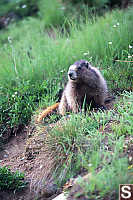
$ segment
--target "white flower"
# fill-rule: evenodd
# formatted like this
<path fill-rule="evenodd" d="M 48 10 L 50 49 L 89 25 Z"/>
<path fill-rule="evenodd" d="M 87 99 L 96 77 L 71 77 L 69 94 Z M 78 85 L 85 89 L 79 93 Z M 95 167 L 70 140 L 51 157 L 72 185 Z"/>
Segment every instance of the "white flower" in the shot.
<path fill-rule="evenodd" d="M 111 40 L 110 42 L 108 42 L 109 45 L 113 45 L 112 44 Z"/>
<path fill-rule="evenodd" d="M 70 39 L 67 38 L 66 41 L 69 42 L 70 42 Z"/>
<path fill-rule="evenodd" d="M 22 8 L 26 8 L 28 6 L 26 5 L 22 5 Z"/>
<path fill-rule="evenodd" d="M 63 10 L 67 9 L 64 7 L 59 8 L 62 10 Z"/>
<path fill-rule="evenodd" d="M 116 25 L 119 26 L 120 25 L 118 21 Z"/>
<path fill-rule="evenodd" d="M 115 28 L 118 26 L 114 25 L 112 26 Z"/>
<path fill-rule="evenodd" d="M 128 58 L 132 58 L 133 57 L 129 55 Z"/>
<path fill-rule="evenodd" d="M 87 56 L 89 54 L 87 53 L 83 53 L 84 56 Z"/>
<path fill-rule="evenodd" d="M 11 43 L 12 43 L 12 40 L 10 36 L 8 36 L 8 42 Z"/>
<path fill-rule="evenodd" d="M 129 45 L 130 50 L 133 46 Z"/>
<path fill-rule="evenodd" d="M 89 55 L 89 51 L 82 54 L 85 56 L 88 56 Z"/>

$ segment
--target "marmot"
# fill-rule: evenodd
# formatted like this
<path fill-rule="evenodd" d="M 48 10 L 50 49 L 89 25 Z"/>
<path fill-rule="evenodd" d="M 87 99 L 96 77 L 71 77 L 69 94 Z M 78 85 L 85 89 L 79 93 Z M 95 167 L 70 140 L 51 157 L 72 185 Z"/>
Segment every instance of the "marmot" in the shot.
<path fill-rule="evenodd" d="M 80 112 L 85 103 L 85 106 L 91 103 L 95 103 L 96 107 L 100 107 L 101 109 L 105 108 L 104 106 L 105 100 L 107 96 L 108 91 L 106 82 L 99 70 L 91 65 L 88 61 L 84 60 L 81 60 L 74 63 L 74 64 L 69 67 L 68 74 L 68 82 L 63 92 L 61 100 L 59 104 L 59 114 L 64 115 L 67 111 L 71 111 L 75 113 Z"/>
<path fill-rule="evenodd" d="M 63 115 L 68 111 L 71 111 L 75 113 L 80 112 L 83 106 L 83 109 L 85 104 L 85 110 L 89 104 L 93 104 L 93 106 L 98 108 L 105 109 L 105 102 L 109 101 L 113 98 L 107 98 L 108 92 L 107 85 L 105 80 L 98 69 L 94 67 L 92 67 L 90 63 L 85 60 L 81 60 L 74 63 L 74 64 L 69 67 L 68 74 L 68 82 L 63 92 L 60 103 L 59 102 L 51 106 L 50 106 L 46 109 L 38 116 L 37 121 L 38 122 L 39 122 L 48 115 L 54 110 L 58 108 L 60 114 Z"/>

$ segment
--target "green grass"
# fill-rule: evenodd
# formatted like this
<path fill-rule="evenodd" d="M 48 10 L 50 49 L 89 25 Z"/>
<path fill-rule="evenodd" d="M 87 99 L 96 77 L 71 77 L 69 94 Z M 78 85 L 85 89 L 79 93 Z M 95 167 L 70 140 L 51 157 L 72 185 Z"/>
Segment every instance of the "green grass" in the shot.
<path fill-rule="evenodd" d="M 36 18 L 31 17 L 16 23 L 9 25 L 7 29 L 0 31 L 0 92 L 1 96 L 0 101 L 0 130 L 1 138 L 7 132 L 11 134 L 16 133 L 22 127 L 29 122 L 34 111 L 39 107 L 46 107 L 54 103 L 57 99 L 57 95 L 60 89 L 64 88 L 64 83 L 67 79 L 67 72 L 69 65 L 80 59 L 86 59 L 99 68 L 107 81 L 109 90 L 114 91 L 132 90 L 133 82 L 133 71 L 132 62 L 118 62 L 114 60 L 133 60 L 133 32 L 132 28 L 133 14 L 132 16 L 133 8 L 122 11 L 116 10 L 107 14 L 101 18 L 89 19 L 80 17 L 79 21 L 66 19 L 62 10 L 54 9 L 59 6 L 55 0 L 55 7 L 50 7 L 56 11 L 56 22 L 53 16 L 51 10 L 45 8 L 50 15 L 40 11 L 40 17 Z M 94 175 L 89 187 L 87 183 L 83 185 L 86 189 L 83 195 L 90 195 L 96 200 L 95 192 L 97 191 L 101 198 L 109 194 L 115 194 L 117 199 L 118 183 L 132 183 L 132 167 L 130 171 L 127 166 L 132 165 L 132 161 L 129 160 L 127 154 L 131 144 L 130 140 L 133 135 L 133 106 L 132 102 L 133 96 L 132 92 L 123 94 L 123 99 L 116 104 L 113 109 L 107 113 L 94 113 L 90 115 L 81 114 L 71 115 L 69 121 L 64 120 L 62 128 L 57 127 L 52 130 L 49 136 L 45 141 L 49 152 L 54 155 L 55 163 L 60 166 L 55 169 L 53 164 L 53 173 L 57 183 L 61 186 L 68 179 L 77 175 L 83 170 Z M 57 24 L 62 24 L 65 19 L 63 26 L 57 27 Z M 9 173 L 8 169 L 4 168 L 5 172 Z M 50 122 L 55 120 L 54 115 Z M 53 29 L 52 25 L 56 26 Z"/>
<path fill-rule="evenodd" d="M 49 134 L 47 138 L 44 143 L 47 147 L 48 154 L 52 155 L 53 160 L 52 165 L 52 174 L 54 174 L 55 182 L 59 184 L 59 186 L 65 183 L 69 179 L 78 175 L 83 171 L 93 174 L 89 182 L 82 181 L 82 178 L 79 179 L 80 186 L 84 189 L 78 195 L 83 195 L 89 197 L 87 198 L 96 199 L 97 195 L 102 199 L 108 195 L 113 198 L 118 198 L 119 184 L 133 183 L 132 176 L 133 169 L 131 168 L 129 171 L 128 167 L 133 164 L 128 156 L 128 152 L 131 148 L 133 135 L 133 93 L 129 93 L 124 93 L 121 98 L 120 102 L 115 105 L 115 110 L 111 110 L 107 112 L 103 113 L 104 112 L 93 113 L 89 116 L 83 114 L 71 115 L 68 120 L 62 121 L 61 126 L 57 125 Z M 115 127 L 114 129 L 114 124 L 119 124 Z M 126 125 L 126 130 L 124 126 L 124 125 Z M 121 126 L 123 123 L 123 127 Z"/>
<path fill-rule="evenodd" d="M 1 121 L 0 129 L 1 137 L 3 137 L 4 133 L 8 132 L 9 136 L 13 134 L 16 134 L 19 129 L 22 129 L 30 120 L 34 110 L 38 108 L 38 104 L 42 102 L 43 106 L 47 106 L 49 101 L 50 102 L 54 102 L 56 93 L 54 96 L 54 94 L 56 89 L 55 85 L 54 87 L 55 82 L 46 81 L 42 82 L 38 82 L 33 84 L 31 81 L 22 81 L 24 82 L 19 82 L 12 87 L 7 86 L 3 87 L 0 88 L 1 100 L 0 98 L 1 112 Z"/>
<path fill-rule="evenodd" d="M 39 16 L 44 20 L 45 24 L 46 27 L 53 26 L 58 26 L 62 24 L 63 24 L 63 23 L 65 19 L 65 14 L 64 12 L 65 8 L 62 3 L 57 0 L 51 1 L 53 0 L 46 0 L 44 1 L 42 0 L 38 3 L 39 7 Z"/>
<path fill-rule="evenodd" d="M 132 49 L 129 49 L 129 45 L 132 45 L 132 8 L 126 12 L 120 11 L 116 11 L 108 14 L 104 17 L 99 18 L 96 22 L 89 21 L 84 24 L 77 25 L 73 23 L 70 23 L 70 34 L 66 33 L 67 36 L 63 35 L 55 29 L 51 30 L 54 34 L 56 38 L 49 38 L 45 31 L 45 24 L 43 20 L 36 19 L 30 18 L 29 20 L 25 20 L 16 26 L 15 25 L 11 25 L 8 32 L 4 32 L 3 41 L 1 41 L 2 48 L 0 53 L 3 58 L 0 68 L 2 71 L 1 78 L 7 81 L 6 77 L 6 73 L 10 71 L 10 75 L 13 79 L 16 77 L 14 65 L 14 59 L 16 62 L 16 66 L 18 73 L 18 77 L 26 79 L 32 79 L 35 81 L 39 79 L 52 78 L 58 75 L 62 75 L 60 71 L 64 69 L 66 71 L 71 63 L 78 59 L 84 58 L 89 59 L 92 57 L 92 64 L 96 65 L 104 70 L 103 72 L 112 87 L 119 87 L 126 88 L 132 84 L 131 80 L 127 79 L 128 75 L 131 75 L 132 70 L 131 63 L 123 63 L 115 62 L 114 64 L 115 59 L 127 59 L 128 55 L 132 55 Z M 8 42 L 8 37 L 10 37 L 12 41 L 11 45 Z M 121 75 L 126 81 L 121 82 L 120 79 Z M 117 24 L 118 23 L 120 24 L 116 28 L 112 27 Z M 109 45 L 109 42 L 112 42 L 112 45 Z M 33 25 L 37 28 L 33 29 Z M 114 81 L 116 85 L 111 83 Z M 26 34 L 21 34 L 24 32 Z M 5 66 L 3 69 L 3 65 Z"/>
<path fill-rule="evenodd" d="M 1 58 L 0 67 L 0 92 L 2 97 L 0 105 L 1 112 L 0 121 L 2 133 L 6 130 L 11 129 L 18 130 L 19 125 L 24 124 L 29 120 L 33 112 L 40 102 L 44 102 L 44 107 L 56 101 L 56 94 L 58 93 L 59 89 L 64 87 L 64 80 L 67 80 L 66 72 L 67 72 L 69 65 L 80 59 L 86 59 L 99 68 L 107 81 L 110 90 L 128 90 L 132 88 L 133 82 L 132 76 L 133 72 L 132 63 L 115 62 L 115 60 L 132 60 L 133 48 L 129 48 L 129 45 L 133 46 L 133 39 L 132 22 L 133 18 L 132 11 L 133 7 L 126 11 L 119 11 L 117 10 L 107 14 L 106 15 L 95 20 L 87 20 L 87 16 L 85 24 L 81 19 L 79 24 L 73 21 L 67 21 L 67 31 L 63 25 L 63 34 L 60 28 L 46 29 L 45 19 L 35 18 L 28 18 L 16 24 L 15 23 L 10 25 L 7 30 L 2 30 L 0 37 L 0 54 Z M 46 95 L 39 92 L 43 84 L 47 83 L 46 85 L 49 89 Z M 20 90 L 19 100 L 13 100 L 12 95 L 19 90 Z M 23 112 L 23 114 L 20 114 L 20 110 L 24 107 L 28 110 Z M 24 101 L 21 96 L 25 95 L 26 87 L 28 91 Z M 24 92 L 23 89 L 23 84 L 26 85 L 28 80 L 30 86 L 24 86 Z M 5 123 L 5 118 L 10 122 Z M 127 58 L 130 54 L 131 58 Z M 33 91 L 35 93 L 32 98 Z M 110 45 L 109 42 L 113 42 Z"/>
<path fill-rule="evenodd" d="M 3 191 L 16 191 L 22 189 L 26 186 L 26 182 L 24 180 L 24 174 L 19 172 L 20 171 L 12 172 L 11 172 L 9 168 L 5 167 L 0 167 L 0 190 Z"/>
<path fill-rule="evenodd" d="M 126 93 L 122 96 L 124 96 L 124 104 L 125 105 L 121 106 L 123 104 L 123 100 L 120 100 L 119 104 L 115 106 L 117 107 L 117 109 L 116 122 L 112 124 L 112 129 L 118 137 L 119 136 L 125 135 L 129 135 L 133 136 L 133 102 L 132 95 L 127 98 L 129 94 L 127 93 Z"/>

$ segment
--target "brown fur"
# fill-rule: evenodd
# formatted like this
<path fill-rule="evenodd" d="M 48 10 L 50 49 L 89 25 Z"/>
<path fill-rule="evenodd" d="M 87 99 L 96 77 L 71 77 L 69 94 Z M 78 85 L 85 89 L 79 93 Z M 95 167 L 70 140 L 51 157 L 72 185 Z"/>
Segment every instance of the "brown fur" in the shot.
<path fill-rule="evenodd" d="M 48 115 L 53 111 L 58 108 L 59 104 L 60 103 L 57 103 L 55 104 L 51 106 L 50 106 L 43 111 L 44 112 L 40 113 L 36 121 L 38 122 L 38 123 L 42 121 L 42 119 L 46 117 Z"/>
<path fill-rule="evenodd" d="M 71 111 L 75 113 L 79 112 L 82 108 L 84 103 L 89 104 L 93 100 L 96 105 L 100 107 L 104 106 L 105 100 L 107 96 L 108 91 L 106 82 L 98 69 L 94 67 L 92 67 L 88 61 L 82 60 L 80 60 L 71 65 L 68 72 L 68 82 L 64 90 L 59 107 L 59 114 L 64 115 L 67 111 Z"/>
<path fill-rule="evenodd" d="M 84 101 L 86 101 L 86 105 L 92 103 L 92 101 L 99 107 L 101 107 L 105 105 L 105 99 L 106 101 L 108 91 L 106 82 L 100 72 L 97 68 L 91 66 L 87 61 L 81 60 L 74 63 L 74 64 L 69 67 L 68 76 L 68 82 L 63 92 L 62 97 L 60 103 L 57 103 L 51 106 L 46 109 L 38 116 L 37 121 L 38 122 L 39 122 L 54 110 L 58 108 L 61 115 L 64 115 L 67 111 L 71 111 L 75 113 L 79 112 L 82 108 Z"/>

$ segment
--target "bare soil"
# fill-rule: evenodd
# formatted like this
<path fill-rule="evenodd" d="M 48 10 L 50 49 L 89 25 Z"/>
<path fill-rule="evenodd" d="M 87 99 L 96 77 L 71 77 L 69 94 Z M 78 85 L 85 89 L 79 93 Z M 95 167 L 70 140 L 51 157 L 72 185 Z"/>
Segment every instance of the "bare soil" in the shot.
<path fill-rule="evenodd" d="M 10 166 L 10 169 L 13 171 L 19 170 L 20 172 L 24 172 L 26 176 L 27 182 L 28 180 L 33 167 L 33 161 L 27 161 L 24 154 L 25 152 L 25 147 L 27 135 L 26 131 L 24 131 L 17 135 L 10 138 L 8 143 L 6 144 L 5 144 L 4 148 L 0 153 L 0 160 L 1 166 Z M 0 199 L 3 200 L 28 200 L 30 199 L 29 194 L 29 188 L 27 188 L 21 192 L 15 192 L 17 193 L 11 192 L 0 192 Z"/>

